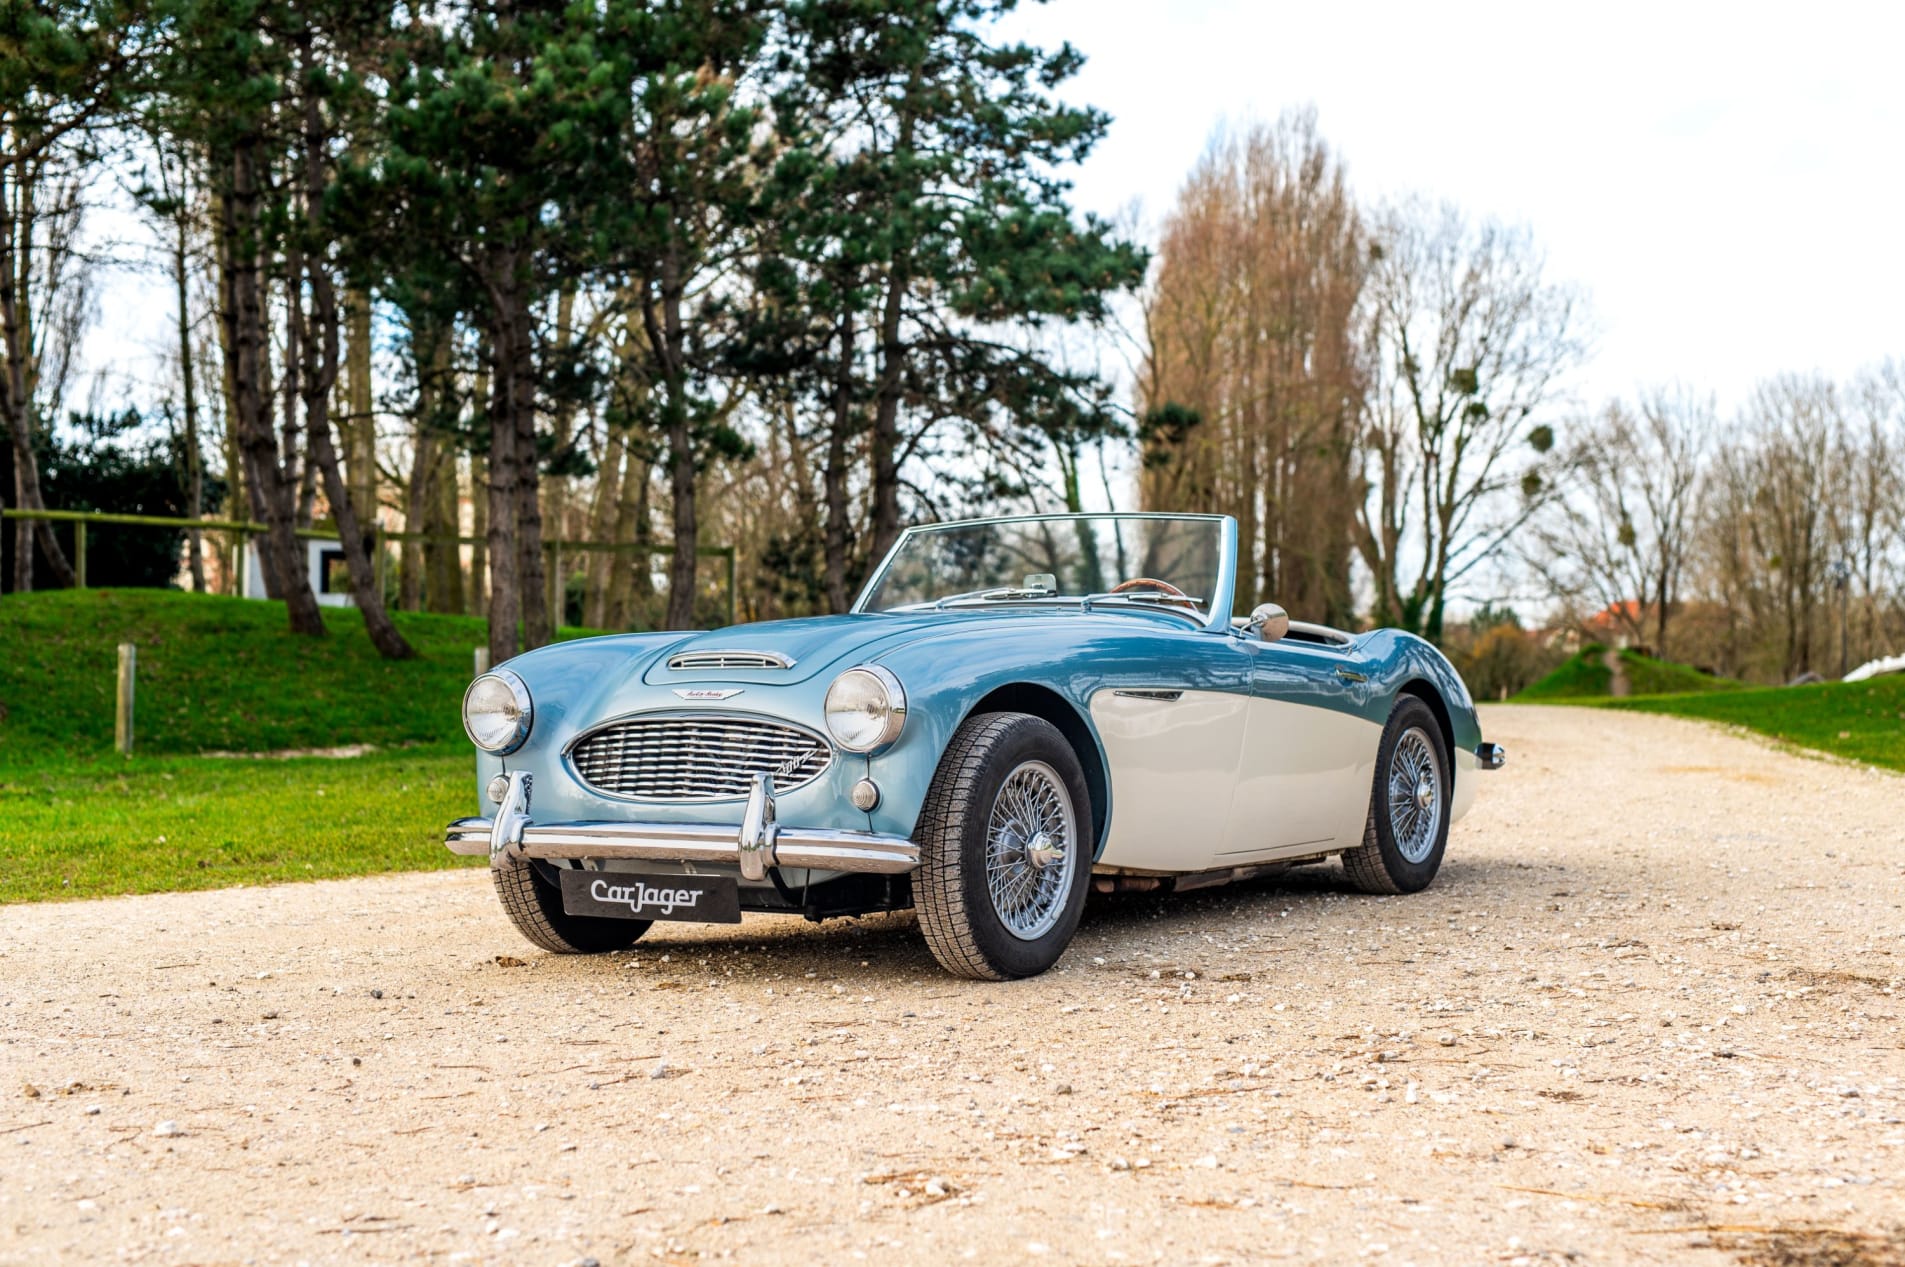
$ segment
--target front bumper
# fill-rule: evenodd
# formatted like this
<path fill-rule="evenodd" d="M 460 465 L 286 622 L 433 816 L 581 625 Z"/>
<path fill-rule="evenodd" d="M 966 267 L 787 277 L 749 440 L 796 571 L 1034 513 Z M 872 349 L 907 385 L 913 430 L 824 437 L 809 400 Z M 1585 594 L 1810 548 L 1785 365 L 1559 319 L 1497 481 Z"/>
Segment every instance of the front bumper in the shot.
<path fill-rule="evenodd" d="M 509 857 L 552 859 L 626 859 L 737 866 L 743 878 L 761 881 L 771 867 L 806 868 L 829 871 L 892 874 L 911 872 L 919 863 L 918 846 L 909 838 L 846 830 L 782 827 L 776 822 L 772 779 L 765 775 L 756 776 L 741 826 L 623 822 L 581 822 L 538 824 L 529 817 L 533 776 L 520 771 L 507 774 L 508 788 L 494 818 L 462 818 L 448 825 L 445 844 L 452 853 L 474 856 L 489 855 L 493 866 Z"/>

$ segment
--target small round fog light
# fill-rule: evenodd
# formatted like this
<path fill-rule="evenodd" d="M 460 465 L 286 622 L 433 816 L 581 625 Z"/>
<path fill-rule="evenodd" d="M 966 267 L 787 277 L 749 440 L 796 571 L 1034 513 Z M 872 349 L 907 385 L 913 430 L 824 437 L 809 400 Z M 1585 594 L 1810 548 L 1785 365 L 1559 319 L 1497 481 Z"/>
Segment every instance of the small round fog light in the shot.
<path fill-rule="evenodd" d="M 863 812 L 871 812 L 879 805 L 881 797 L 878 787 L 869 779 L 861 779 L 854 784 L 850 791 L 850 799 L 855 808 Z"/>
<path fill-rule="evenodd" d="M 498 774 L 487 784 L 487 795 L 491 802 L 500 806 L 508 793 L 509 781 L 507 774 Z"/>

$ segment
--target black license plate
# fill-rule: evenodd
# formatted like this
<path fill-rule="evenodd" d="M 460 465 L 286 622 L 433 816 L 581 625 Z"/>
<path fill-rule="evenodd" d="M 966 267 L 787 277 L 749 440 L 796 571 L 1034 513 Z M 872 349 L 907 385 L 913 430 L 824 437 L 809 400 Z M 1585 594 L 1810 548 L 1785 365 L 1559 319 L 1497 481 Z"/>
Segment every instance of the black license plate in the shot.
<path fill-rule="evenodd" d="M 627 919 L 741 923 L 737 881 L 730 877 L 695 875 L 650 875 L 622 872 L 564 869 L 560 874 L 564 911 L 573 915 Z"/>

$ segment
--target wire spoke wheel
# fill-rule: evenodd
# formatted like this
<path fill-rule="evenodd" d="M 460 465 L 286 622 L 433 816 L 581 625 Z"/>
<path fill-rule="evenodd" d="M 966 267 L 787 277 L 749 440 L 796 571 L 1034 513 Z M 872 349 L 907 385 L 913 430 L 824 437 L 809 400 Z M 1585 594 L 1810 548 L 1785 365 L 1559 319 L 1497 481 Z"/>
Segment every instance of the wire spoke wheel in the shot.
<path fill-rule="evenodd" d="M 986 840 L 986 886 L 993 910 L 1006 930 L 1021 940 L 1033 941 L 1051 931 L 1065 912 L 1076 862 L 1077 821 L 1070 793 L 1058 772 L 1044 761 L 1028 760 L 1013 768 L 1000 787 L 989 815 Z"/>
<path fill-rule="evenodd" d="M 1387 783 L 1387 813 L 1397 851 L 1410 863 L 1422 863 L 1435 848 L 1445 799 L 1440 756 L 1424 730 L 1412 726 L 1399 737 L 1392 754 Z"/>

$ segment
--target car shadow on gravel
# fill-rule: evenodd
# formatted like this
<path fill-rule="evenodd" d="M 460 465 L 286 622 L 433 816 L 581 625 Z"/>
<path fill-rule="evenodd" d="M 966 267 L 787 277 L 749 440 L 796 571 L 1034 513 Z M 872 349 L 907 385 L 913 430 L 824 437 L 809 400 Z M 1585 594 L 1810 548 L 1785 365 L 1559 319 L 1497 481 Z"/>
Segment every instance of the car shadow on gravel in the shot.
<path fill-rule="evenodd" d="M 1415 908 L 1421 918 L 1462 908 L 1484 892 L 1491 906 L 1546 898 L 1562 868 L 1461 858 L 1445 865 L 1434 886 L 1420 894 L 1384 899 L 1351 891 L 1337 863 L 1305 866 L 1258 879 L 1181 893 L 1092 893 L 1072 950 L 1058 966 L 1074 963 L 1082 950 L 1097 958 L 1150 954 L 1162 949 L 1161 940 L 1197 930 L 1219 937 L 1245 934 L 1257 928 L 1310 912 L 1326 923 L 1356 920 L 1360 908 Z M 792 916 L 749 916 L 741 926 L 657 923 L 627 955 L 538 957 L 543 972 L 555 970 L 572 977 L 623 975 L 632 956 L 654 980 L 705 981 L 710 973 L 782 976 L 828 981 L 847 978 L 864 987 L 945 977 L 922 941 L 913 911 L 811 922 Z M 509 967 L 525 961 L 511 953 L 495 960 Z"/>

